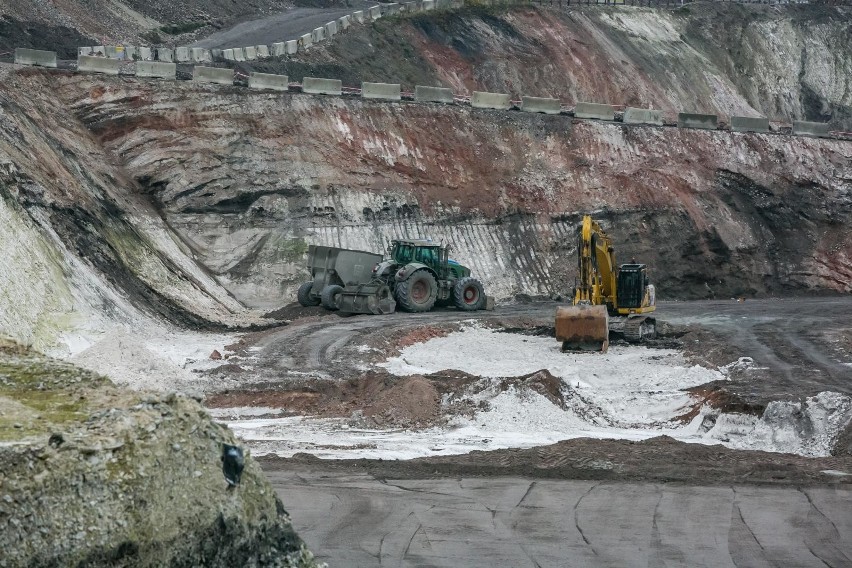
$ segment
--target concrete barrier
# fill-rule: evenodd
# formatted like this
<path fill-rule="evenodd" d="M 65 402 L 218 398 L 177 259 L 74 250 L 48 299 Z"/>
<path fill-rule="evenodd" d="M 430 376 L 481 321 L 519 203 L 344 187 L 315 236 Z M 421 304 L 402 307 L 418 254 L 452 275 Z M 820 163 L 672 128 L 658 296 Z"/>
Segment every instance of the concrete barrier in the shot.
<path fill-rule="evenodd" d="M 229 61 L 233 61 L 234 59 L 234 50 L 232 49 L 225 49 L 223 52 L 223 58 Z"/>
<path fill-rule="evenodd" d="M 57 57 L 55 52 L 22 48 L 15 48 L 14 55 L 14 64 L 37 66 L 55 68 L 57 67 Z"/>
<path fill-rule="evenodd" d="M 347 15 L 342 17 L 337 20 L 338 29 L 342 32 L 350 27 L 350 17 L 351 16 Z"/>
<path fill-rule="evenodd" d="M 627 107 L 623 116 L 623 122 L 627 124 L 645 124 L 661 126 L 663 125 L 663 116 L 662 111 L 658 110 Z"/>
<path fill-rule="evenodd" d="M 175 62 L 191 62 L 191 53 L 189 47 L 175 47 Z"/>
<path fill-rule="evenodd" d="M 793 121 L 792 130 L 794 135 L 813 137 L 829 137 L 829 127 L 828 123 L 823 123 L 803 121 Z"/>
<path fill-rule="evenodd" d="M 104 53 L 105 57 L 112 59 L 124 59 L 124 50 L 123 46 L 117 46 L 105 45 L 104 48 Z"/>
<path fill-rule="evenodd" d="M 198 66 L 193 67 L 193 81 L 197 82 L 221 84 L 222 85 L 233 85 L 234 79 L 234 71 L 231 69 L 225 69 L 212 67 Z"/>
<path fill-rule="evenodd" d="M 453 90 L 447 88 L 424 86 L 415 86 L 415 100 L 422 102 L 437 102 L 451 104 L 454 102 Z"/>
<path fill-rule="evenodd" d="M 370 19 L 375 20 L 380 19 L 381 17 L 381 7 L 379 6 L 374 6 L 369 8 L 369 15 Z"/>
<path fill-rule="evenodd" d="M 338 28 L 336 21 L 332 21 L 334 22 L 329 22 L 324 25 L 325 32 L 326 38 L 330 38 L 337 34 Z"/>
<path fill-rule="evenodd" d="M 577 102 L 574 112 L 575 118 L 588 119 L 606 120 L 610 121 L 614 120 L 615 114 L 615 108 L 611 105 L 583 102 Z"/>
<path fill-rule="evenodd" d="M 507 110 L 511 107 L 510 95 L 506 94 L 474 91 L 472 94 L 470 101 L 472 107 L 477 108 L 485 108 Z"/>
<path fill-rule="evenodd" d="M 197 63 L 208 62 L 212 62 L 212 55 L 209 50 L 202 48 L 191 48 L 191 60 Z"/>
<path fill-rule="evenodd" d="M 279 42 L 271 44 L 271 55 L 274 57 L 278 57 L 282 56 L 286 54 L 285 47 L 285 42 Z"/>
<path fill-rule="evenodd" d="M 550 114 L 559 114 L 561 111 L 560 99 L 522 96 L 522 101 L 521 110 L 527 112 L 532 112 Z"/>
<path fill-rule="evenodd" d="M 223 51 L 225 50 L 218 48 L 213 48 L 209 50 L 209 54 L 212 61 L 223 58 Z"/>
<path fill-rule="evenodd" d="M 342 95 L 342 81 L 335 79 L 316 78 L 310 77 L 304 77 L 302 83 L 302 92 L 310 94 L 317 94 L 338 95 Z"/>
<path fill-rule="evenodd" d="M 288 82 L 288 76 L 284 75 L 269 74 L 263 73 L 252 72 L 249 77 L 248 86 L 253 89 L 262 89 L 280 91 L 286 91 L 289 89 Z"/>
<path fill-rule="evenodd" d="M 399 14 L 401 8 L 398 3 L 390 3 L 382 6 L 384 14 L 390 16 Z"/>
<path fill-rule="evenodd" d="M 140 59 L 144 61 L 149 61 L 153 60 L 153 50 L 149 47 L 139 47 L 139 53 Z"/>
<path fill-rule="evenodd" d="M 288 55 L 296 54 L 298 50 L 298 40 L 288 40 L 285 44 L 285 53 Z"/>
<path fill-rule="evenodd" d="M 93 47 L 79 47 L 78 50 L 78 55 L 92 55 L 93 51 Z"/>
<path fill-rule="evenodd" d="M 258 58 L 269 58 L 270 56 L 268 45 L 257 45 L 255 47 Z"/>
<path fill-rule="evenodd" d="M 105 46 L 101 45 L 99 46 L 93 46 L 92 51 L 92 55 L 96 55 L 97 54 L 101 55 L 105 55 Z M 85 54 L 79 54 L 82 55 L 87 55 Z"/>
<path fill-rule="evenodd" d="M 257 51 L 255 46 L 245 46 L 243 50 L 246 61 L 252 61 L 257 59 Z"/>
<path fill-rule="evenodd" d="M 716 115 L 712 115 L 688 113 L 679 113 L 677 126 L 680 128 L 706 129 L 715 130 L 718 126 L 718 118 Z"/>
<path fill-rule="evenodd" d="M 361 93 L 362 98 L 368 99 L 401 100 L 401 86 L 398 84 L 362 82 Z"/>
<path fill-rule="evenodd" d="M 159 78 L 171 80 L 176 80 L 176 64 L 172 63 L 148 61 L 136 61 L 136 77 Z"/>
<path fill-rule="evenodd" d="M 418 6 L 417 2 L 407 2 L 403 3 L 403 10 L 407 13 L 416 13 L 418 10 Z"/>
<path fill-rule="evenodd" d="M 730 123 L 731 130 L 735 132 L 750 132 L 769 133 L 769 120 L 765 118 L 744 117 L 732 116 Z"/>
<path fill-rule="evenodd" d="M 452 7 L 452 1 L 450 0 L 435 0 L 436 9 L 448 9 Z"/>
<path fill-rule="evenodd" d="M 102 73 L 110 75 L 118 75 L 123 63 L 122 61 L 98 56 L 78 56 L 78 71 L 85 72 L 89 72 Z"/>
<path fill-rule="evenodd" d="M 319 43 L 325 39 L 325 29 L 322 27 L 316 28 L 311 32 L 311 37 L 312 43 Z"/>
<path fill-rule="evenodd" d="M 422 10 L 425 11 L 434 10 L 435 8 L 435 4 L 434 0 L 423 0 L 422 5 Z"/>
<path fill-rule="evenodd" d="M 138 55 L 138 50 L 136 46 L 128 45 L 123 46 L 125 55 L 125 59 L 132 61 L 136 60 Z"/>
<path fill-rule="evenodd" d="M 308 48 L 312 45 L 312 34 L 305 34 L 300 37 L 298 41 L 300 47 L 304 50 Z"/>
<path fill-rule="evenodd" d="M 362 25 L 365 21 L 365 16 L 363 11 L 356 11 L 352 13 L 352 19 L 356 22 Z"/>
<path fill-rule="evenodd" d="M 172 49 L 166 48 L 157 48 L 157 59 L 162 62 L 174 62 L 174 54 Z"/>
<path fill-rule="evenodd" d="M 242 62 L 246 61 L 245 53 L 245 49 L 243 48 L 233 48 L 234 60 L 238 62 Z"/>

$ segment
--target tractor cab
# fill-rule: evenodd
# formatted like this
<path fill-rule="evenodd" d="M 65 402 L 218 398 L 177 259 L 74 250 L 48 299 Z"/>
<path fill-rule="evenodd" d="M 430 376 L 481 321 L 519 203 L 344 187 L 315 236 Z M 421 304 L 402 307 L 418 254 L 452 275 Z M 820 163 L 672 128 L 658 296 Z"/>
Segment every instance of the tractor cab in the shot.
<path fill-rule="evenodd" d="M 647 269 L 645 264 L 632 264 L 622 264 L 619 268 L 617 276 L 616 291 L 616 296 L 619 309 L 637 309 L 645 307 L 644 304 L 647 290 L 649 286 L 649 278 L 647 274 Z"/>

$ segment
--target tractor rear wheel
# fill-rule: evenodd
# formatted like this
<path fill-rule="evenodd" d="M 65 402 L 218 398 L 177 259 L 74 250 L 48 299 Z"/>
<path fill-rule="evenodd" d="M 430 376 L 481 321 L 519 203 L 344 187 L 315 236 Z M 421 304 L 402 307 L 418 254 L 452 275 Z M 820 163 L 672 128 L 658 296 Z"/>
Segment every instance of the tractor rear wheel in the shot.
<path fill-rule="evenodd" d="M 316 298 L 311 295 L 311 291 L 313 286 L 313 281 L 304 283 L 298 288 L 297 297 L 299 304 L 305 307 L 312 307 L 320 304 L 320 299 Z"/>
<path fill-rule="evenodd" d="M 343 286 L 333 284 L 325 287 L 322 291 L 320 296 L 321 298 L 321 304 L 327 309 L 331 311 L 335 311 L 339 309 L 338 304 L 338 298 L 343 290 Z"/>
<path fill-rule="evenodd" d="M 456 307 L 461 310 L 468 311 L 475 311 L 483 308 L 486 301 L 486 297 L 483 286 L 477 279 L 470 277 L 465 277 L 458 280 L 453 289 L 453 297 Z"/>
<path fill-rule="evenodd" d="M 421 269 L 410 275 L 405 281 L 399 282 L 396 286 L 396 298 L 399 305 L 403 310 L 410 312 L 423 312 L 431 310 L 435 303 L 438 289 L 436 280 L 432 274 L 425 269 Z"/>

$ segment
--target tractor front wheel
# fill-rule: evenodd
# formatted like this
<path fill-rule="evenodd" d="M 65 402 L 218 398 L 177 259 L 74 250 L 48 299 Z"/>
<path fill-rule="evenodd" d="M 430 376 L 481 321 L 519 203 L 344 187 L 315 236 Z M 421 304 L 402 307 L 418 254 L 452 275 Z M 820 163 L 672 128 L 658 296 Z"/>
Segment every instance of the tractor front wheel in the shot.
<path fill-rule="evenodd" d="M 313 282 L 305 282 L 298 288 L 297 297 L 299 304 L 305 307 L 310 307 L 320 305 L 320 299 L 311 295 L 311 291 L 313 286 Z"/>
<path fill-rule="evenodd" d="M 422 269 L 413 273 L 405 280 L 396 284 L 396 298 L 399 305 L 403 310 L 410 312 L 423 312 L 431 310 L 435 303 L 438 289 L 436 280 L 432 274 L 426 270 Z"/>
<path fill-rule="evenodd" d="M 486 301 L 486 297 L 483 286 L 477 279 L 470 277 L 465 277 L 458 280 L 455 285 L 453 291 L 453 296 L 454 302 L 457 308 L 464 311 L 475 311 L 483 308 Z"/>

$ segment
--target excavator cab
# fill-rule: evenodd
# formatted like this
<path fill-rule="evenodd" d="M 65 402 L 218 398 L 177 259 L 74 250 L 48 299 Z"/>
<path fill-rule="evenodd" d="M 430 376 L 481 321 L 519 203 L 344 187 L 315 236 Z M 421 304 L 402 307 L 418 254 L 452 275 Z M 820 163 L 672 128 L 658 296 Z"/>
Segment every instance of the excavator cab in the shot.
<path fill-rule="evenodd" d="M 616 295 L 619 309 L 629 308 L 642 308 L 645 296 L 645 292 L 649 284 L 647 273 L 646 265 L 642 264 L 622 264 L 619 268 L 616 287 Z"/>

